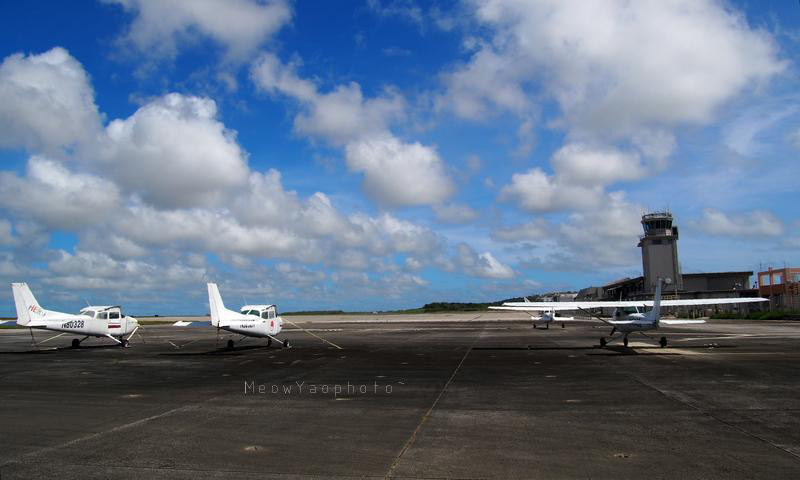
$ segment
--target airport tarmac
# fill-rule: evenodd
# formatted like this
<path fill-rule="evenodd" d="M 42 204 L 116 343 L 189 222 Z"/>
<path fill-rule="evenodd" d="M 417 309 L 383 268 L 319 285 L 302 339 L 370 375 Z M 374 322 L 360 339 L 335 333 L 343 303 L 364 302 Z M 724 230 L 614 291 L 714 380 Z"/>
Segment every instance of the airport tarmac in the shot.
<path fill-rule="evenodd" d="M 247 339 L 231 352 L 222 349 L 225 339 L 210 328 L 151 326 L 129 348 L 109 347 L 110 341 L 88 339 L 80 350 L 66 348 L 71 337 L 66 335 L 32 349 L 28 330 L 0 331 L 0 478 L 291 478 L 645 478 L 800 478 L 800 322 L 715 321 L 655 331 L 656 340 L 633 335 L 629 350 L 615 344 L 603 350 L 595 346 L 609 328 L 589 323 L 569 324 L 566 328 L 532 329 L 529 323 L 500 321 L 508 316 L 476 313 L 447 316 L 393 316 L 393 323 L 378 315 L 344 318 L 286 317 L 342 347 L 340 351 L 288 325 L 292 348 L 264 347 L 264 340 Z M 656 339 L 667 334 L 671 346 L 659 349 Z"/>

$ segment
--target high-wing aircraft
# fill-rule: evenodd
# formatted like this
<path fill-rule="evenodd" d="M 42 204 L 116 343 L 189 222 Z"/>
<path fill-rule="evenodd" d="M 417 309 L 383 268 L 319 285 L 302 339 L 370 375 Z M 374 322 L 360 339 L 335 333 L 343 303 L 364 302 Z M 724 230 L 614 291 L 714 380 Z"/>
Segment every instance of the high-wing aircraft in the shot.
<path fill-rule="evenodd" d="M 279 340 L 276 336 L 282 329 L 284 319 L 277 315 L 276 305 L 246 305 L 241 307 L 239 312 L 230 310 L 225 307 L 216 283 L 207 283 L 211 322 L 194 322 L 182 321 L 174 322 L 174 326 L 186 326 L 205 323 L 229 332 L 242 335 L 240 341 L 246 337 L 267 338 L 267 346 L 271 345 L 272 340 L 276 340 L 284 347 L 289 347 L 289 340 Z M 336 348 L 341 350 L 341 347 L 287 320 L 286 322 Z M 227 348 L 232 349 L 235 343 L 233 339 L 228 339 Z"/>
<path fill-rule="evenodd" d="M 216 283 L 207 283 L 211 319 L 210 324 L 219 329 L 242 335 L 242 339 L 246 337 L 266 338 L 268 347 L 274 339 L 284 347 L 289 347 L 289 340 L 282 341 L 275 337 L 281 331 L 283 324 L 283 319 L 277 315 L 276 305 L 244 305 L 239 312 L 227 309 L 224 304 Z M 189 326 L 189 325 L 209 322 L 194 322 L 180 321 L 174 323 L 174 326 Z M 235 343 L 233 339 L 228 339 L 227 348 L 232 349 Z"/>
<path fill-rule="evenodd" d="M 53 311 L 42 308 L 38 303 L 26 283 L 12 283 L 12 290 L 16 308 L 17 316 L 16 324 L 30 329 L 32 341 L 36 343 L 33 334 L 33 329 L 48 330 L 62 333 L 38 343 L 45 342 L 65 334 L 84 335 L 82 339 L 72 339 L 72 348 L 78 348 L 82 341 L 90 337 L 108 338 L 122 346 L 128 346 L 130 339 L 139 327 L 137 319 L 123 314 L 119 306 L 89 306 L 82 308 L 78 314 L 71 314 Z"/>
<path fill-rule="evenodd" d="M 543 313 L 539 320 L 532 316 L 535 322 L 558 322 L 562 321 L 561 317 L 554 317 L 554 311 L 581 311 L 613 327 L 608 340 L 602 336 L 599 344 L 604 348 L 617 332 L 621 334 L 624 346 L 628 346 L 628 335 L 635 332 L 642 333 L 649 330 L 655 330 L 662 326 L 706 323 L 702 320 L 660 319 L 660 306 L 687 306 L 733 304 L 769 301 L 763 298 L 724 298 L 665 300 L 661 300 L 662 284 L 671 282 L 659 279 L 653 301 L 612 301 L 548 302 L 507 302 L 500 306 L 489 307 L 489 309 Z M 596 308 L 614 308 L 612 319 L 608 320 L 592 314 L 587 310 Z M 662 336 L 659 341 L 660 347 L 666 347 L 667 343 L 666 337 Z M 648 307 L 653 307 L 648 312 L 642 311 Z"/>

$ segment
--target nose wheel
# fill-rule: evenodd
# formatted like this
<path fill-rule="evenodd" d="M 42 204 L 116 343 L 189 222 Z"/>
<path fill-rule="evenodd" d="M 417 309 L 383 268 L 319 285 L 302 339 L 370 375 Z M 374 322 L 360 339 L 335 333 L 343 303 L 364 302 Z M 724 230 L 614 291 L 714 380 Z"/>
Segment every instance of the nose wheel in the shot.
<path fill-rule="evenodd" d="M 659 341 L 659 345 L 663 348 L 667 346 L 667 338 L 662 336 Z"/>

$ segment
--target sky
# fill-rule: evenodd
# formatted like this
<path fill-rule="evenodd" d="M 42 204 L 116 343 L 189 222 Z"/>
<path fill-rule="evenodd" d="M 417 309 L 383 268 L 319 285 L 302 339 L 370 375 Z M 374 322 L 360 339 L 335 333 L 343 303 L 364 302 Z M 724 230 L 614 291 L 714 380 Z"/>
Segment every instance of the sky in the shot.
<path fill-rule="evenodd" d="M 76 311 L 86 304 L 120 304 L 134 314 L 200 314 L 207 311 L 205 282 L 216 281 L 229 304 L 269 302 L 284 310 L 337 309 L 362 311 L 417 307 L 432 301 L 490 301 L 542 292 L 572 290 L 641 274 L 641 214 L 670 209 L 680 230 L 679 257 L 684 273 L 742 270 L 800 264 L 800 56 L 800 3 L 688 0 L 637 1 L 485 0 L 422 2 L 411 0 L 296 2 L 285 0 L 118 0 L 54 2 L 33 1 L 0 3 L 0 280 L 6 283 L 26 281 L 46 308 Z M 11 288 L 0 289 L 0 315 L 14 315 Z"/>

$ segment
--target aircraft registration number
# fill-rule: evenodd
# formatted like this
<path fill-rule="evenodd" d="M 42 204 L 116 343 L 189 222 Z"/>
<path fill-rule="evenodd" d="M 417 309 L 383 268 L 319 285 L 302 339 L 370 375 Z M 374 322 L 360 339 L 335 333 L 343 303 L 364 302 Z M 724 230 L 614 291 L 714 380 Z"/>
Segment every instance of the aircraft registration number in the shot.
<path fill-rule="evenodd" d="M 69 329 L 75 329 L 84 328 L 84 320 L 75 320 L 71 321 L 65 322 L 62 324 L 62 328 Z"/>

